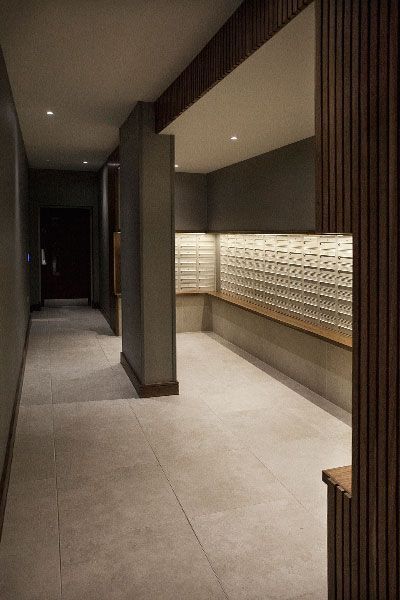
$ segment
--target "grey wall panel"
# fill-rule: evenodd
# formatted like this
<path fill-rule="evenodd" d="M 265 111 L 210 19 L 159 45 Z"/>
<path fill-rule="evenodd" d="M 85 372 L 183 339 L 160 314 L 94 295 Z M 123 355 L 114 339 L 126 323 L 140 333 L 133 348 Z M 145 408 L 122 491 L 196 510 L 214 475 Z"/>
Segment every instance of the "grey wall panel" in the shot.
<path fill-rule="evenodd" d="M 40 208 L 45 206 L 64 207 L 87 207 L 92 209 L 92 268 L 93 272 L 92 283 L 94 304 L 99 301 L 99 220 L 98 213 L 100 188 L 98 174 L 94 172 L 58 171 L 53 170 L 30 170 L 29 177 L 30 223 L 30 233 L 31 237 L 30 244 L 32 256 L 31 279 L 31 304 L 39 304 L 41 300 L 40 263 Z"/>
<path fill-rule="evenodd" d="M 136 373 L 140 376 L 143 370 L 142 351 L 142 305 L 140 245 L 140 148 L 139 137 L 141 126 L 141 112 L 135 109 L 120 129 L 120 160 L 121 212 L 121 280 L 122 302 L 122 351 Z"/>
<path fill-rule="evenodd" d="M 177 231 L 207 231 L 207 175 L 198 173 L 185 173 L 177 172 L 175 175 L 175 227 Z"/>
<path fill-rule="evenodd" d="M 108 168 L 104 167 L 101 172 L 101 191 L 99 213 L 99 303 L 101 308 L 110 322 L 111 317 L 110 312 L 110 298 L 109 281 L 110 273 L 109 256 L 110 244 L 112 241 L 109 237 L 109 220 L 108 197 Z"/>
<path fill-rule="evenodd" d="M 8 436 L 17 387 L 29 314 L 29 272 L 27 260 L 28 244 L 27 164 L 24 147 L 4 60 L 0 48 L 0 215 L 0 280 L 1 284 L 0 297 L 0 469 L 3 469 Z"/>
<path fill-rule="evenodd" d="M 144 373 L 145 383 L 164 381 L 168 377 L 169 381 L 176 381 L 175 356 L 175 239 L 174 216 L 174 137 L 155 134 L 154 113 L 153 106 L 147 103 L 143 105 L 142 170 L 141 202 L 142 238 L 142 262 L 144 321 L 144 346 L 145 350 Z"/>
<path fill-rule="evenodd" d="M 137 380 L 139 393 L 157 393 L 157 389 L 144 390 L 150 386 L 158 387 L 172 384 L 168 393 L 177 393 L 175 352 L 174 217 L 174 141 L 172 136 L 161 136 L 154 133 L 154 109 L 152 104 L 139 102 L 121 129 L 120 148 L 121 216 L 121 274 L 122 296 L 122 348 L 124 357 Z"/>
<path fill-rule="evenodd" d="M 315 189 L 314 138 L 309 138 L 207 174 L 208 200 L 208 231 L 306 232 L 315 230 Z"/>

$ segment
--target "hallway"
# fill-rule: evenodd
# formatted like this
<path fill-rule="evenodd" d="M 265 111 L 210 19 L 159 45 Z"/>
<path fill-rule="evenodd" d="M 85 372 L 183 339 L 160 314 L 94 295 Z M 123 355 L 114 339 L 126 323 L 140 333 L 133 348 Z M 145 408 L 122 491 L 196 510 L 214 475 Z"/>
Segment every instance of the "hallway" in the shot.
<path fill-rule="evenodd" d="M 113 336 L 100 312 L 83 308 L 45 309 L 33 316 L 0 558 L 1 600 L 217 600 L 227 598 L 234 600 L 321 600 L 326 598 L 326 487 L 321 481 L 321 470 L 327 466 L 351 463 L 351 433 L 348 414 L 210 333 L 186 333 L 177 335 L 180 396 L 139 400 L 119 363 L 120 339 Z"/>

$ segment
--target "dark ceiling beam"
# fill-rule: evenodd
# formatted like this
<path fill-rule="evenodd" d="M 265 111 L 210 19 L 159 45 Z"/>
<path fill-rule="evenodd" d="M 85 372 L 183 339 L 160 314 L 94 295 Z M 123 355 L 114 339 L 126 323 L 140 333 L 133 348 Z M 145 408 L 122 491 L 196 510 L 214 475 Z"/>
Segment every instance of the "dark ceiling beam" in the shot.
<path fill-rule="evenodd" d="M 285 26 L 292 19 L 314 0 L 245 0 L 194 59 L 168 88 L 163 93 L 155 102 L 156 132 L 160 132 L 247 58 Z"/>

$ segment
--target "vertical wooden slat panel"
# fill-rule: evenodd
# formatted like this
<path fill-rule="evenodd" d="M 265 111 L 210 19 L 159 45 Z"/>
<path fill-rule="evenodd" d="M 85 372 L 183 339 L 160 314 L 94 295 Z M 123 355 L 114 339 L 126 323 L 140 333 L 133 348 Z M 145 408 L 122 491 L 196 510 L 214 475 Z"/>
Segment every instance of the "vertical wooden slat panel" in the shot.
<path fill-rule="evenodd" d="M 400 513 L 400 394 L 399 383 L 400 361 L 400 308 L 399 121 L 399 92 L 400 74 L 399 43 L 400 25 L 398 0 L 327 0 L 317 0 L 317 35 L 320 35 L 321 69 L 316 70 L 323 91 L 315 96 L 321 104 L 316 130 L 317 148 L 322 147 L 322 161 L 317 163 L 321 200 L 319 227 L 325 232 L 349 231 L 349 222 L 353 233 L 353 488 L 348 520 L 344 501 L 343 530 L 343 558 L 338 563 L 338 547 L 330 551 L 329 562 L 336 560 L 336 594 L 341 594 L 340 571 L 343 564 L 343 596 L 357 600 L 396 599 L 400 597 L 399 581 Z M 350 534 L 345 523 L 351 520 L 351 553 L 347 557 L 345 536 Z M 326 73 L 324 60 L 328 62 L 329 91 L 324 90 Z M 332 94 L 335 94 L 335 120 L 332 119 Z M 351 578 L 346 578 L 346 566 L 351 560 Z M 330 22 L 327 28 L 324 12 L 328 5 Z M 336 44 L 332 43 L 332 31 L 336 27 Z M 329 152 L 329 162 L 325 161 L 325 147 Z M 334 79 L 331 71 L 334 66 L 336 75 Z"/>
<path fill-rule="evenodd" d="M 329 153 L 329 220 L 328 231 L 338 231 L 336 220 L 336 127 L 336 34 L 337 24 L 336 20 L 337 6 L 336 0 L 330 0 L 329 7 L 329 56 L 328 54 L 329 70 L 328 88 L 329 98 L 329 130 L 330 134 Z"/>
<path fill-rule="evenodd" d="M 360 205 L 359 201 L 360 187 L 360 141 L 361 137 L 360 118 L 360 80 L 361 70 L 360 47 L 360 0 L 354 0 L 352 7 L 352 19 L 351 23 L 352 37 L 352 153 L 352 207 L 353 255 L 353 271 L 355 275 L 353 282 L 353 413 L 352 423 L 353 427 L 353 487 L 352 518 L 352 573 L 351 582 L 353 599 L 359 598 L 359 526 L 360 516 L 358 497 L 360 470 L 360 449 L 359 445 L 360 427 L 359 392 L 360 364 L 359 360 L 360 350 L 361 328 L 360 322 L 361 316 L 360 298 L 361 294 L 361 280 L 357 275 L 360 271 L 361 258 L 360 247 Z"/>
<path fill-rule="evenodd" d="M 379 250 L 378 225 L 379 204 L 378 197 L 378 104 L 378 31 L 379 15 L 377 2 L 372 2 L 370 7 L 369 40 L 369 94 L 368 98 L 369 106 L 369 210 L 368 219 L 369 237 L 368 241 L 369 249 L 368 279 L 370 288 L 368 302 L 368 338 L 369 342 L 368 353 L 368 395 L 375 400 L 369 403 L 368 424 L 369 437 L 368 442 L 368 570 L 369 577 L 368 586 L 370 597 L 377 597 L 377 434 L 377 404 L 375 399 L 377 395 L 378 357 L 378 289 L 378 254 Z"/>
<path fill-rule="evenodd" d="M 359 593 L 361 597 L 368 598 L 368 509 L 368 451 L 369 447 L 368 424 L 368 412 L 370 404 L 368 382 L 369 360 L 369 288 L 368 284 L 369 246 L 369 185 L 368 170 L 364 167 L 369 164 L 369 104 L 368 100 L 369 90 L 369 3 L 361 2 L 360 21 L 361 34 L 360 41 L 360 167 L 360 196 L 364 201 L 360 203 L 360 228 L 359 249 L 360 255 L 359 266 L 360 270 L 359 274 L 360 280 L 364 282 L 359 299 L 360 321 L 360 341 L 359 360 L 361 367 L 359 371 L 359 391 L 360 397 L 359 408 L 360 432 L 364 433 L 358 440 L 360 458 L 358 499 L 359 505 Z"/>
<path fill-rule="evenodd" d="M 335 155 L 336 171 L 336 189 L 334 192 L 336 196 L 336 202 L 333 203 L 336 207 L 336 231 L 342 232 L 345 230 L 344 223 L 344 208 L 343 185 L 343 163 L 344 159 L 343 146 L 343 103 L 344 99 L 343 78 L 343 37 L 344 29 L 343 24 L 344 0 L 336 0 L 336 36 L 335 59 L 336 68 L 335 71 L 335 119 L 336 141 L 335 147 L 336 149 Z"/>
<path fill-rule="evenodd" d="M 274 3 L 272 2 L 268 2 L 268 29 L 267 31 L 268 37 L 272 37 L 274 33 Z"/>
<path fill-rule="evenodd" d="M 342 157 L 343 179 L 343 231 L 348 232 L 352 232 L 352 217 L 351 213 L 352 205 L 352 185 L 351 175 L 352 153 L 351 126 L 352 126 L 351 111 L 351 91 L 353 78 L 351 66 L 352 52 L 352 0 L 344 0 L 343 15 L 343 132 Z M 346 160 L 345 151 L 349 152 L 348 160 Z"/>
<path fill-rule="evenodd" d="M 352 502 L 351 493 L 352 486 L 351 479 L 351 467 L 343 467 L 323 472 L 323 478 L 328 488 L 328 523 L 327 534 L 328 556 L 328 600 L 348 600 L 352 599 L 351 592 L 351 523 L 352 515 L 351 506 Z"/>
<path fill-rule="evenodd" d="M 276 5 L 277 3 L 277 21 L 276 19 L 277 26 L 277 30 L 281 27 L 282 23 L 283 0 L 277 0 Z"/>
<path fill-rule="evenodd" d="M 322 49 L 321 70 L 322 101 L 321 110 L 322 115 L 321 117 L 322 125 L 321 129 L 322 143 L 322 167 L 321 180 L 322 192 L 321 197 L 322 207 L 321 211 L 322 223 L 320 229 L 321 233 L 329 232 L 329 186 L 327 182 L 329 179 L 329 172 L 330 140 L 329 117 L 329 30 L 330 0 L 324 2 L 320 1 L 321 9 L 321 35 L 322 39 L 321 44 Z"/>
<path fill-rule="evenodd" d="M 289 0 L 282 0 L 282 23 L 286 23 L 287 22 L 289 13 L 288 12 L 288 6 Z"/>
<path fill-rule="evenodd" d="M 398 577 L 399 545 L 400 540 L 399 521 L 399 489 L 400 485 L 399 442 L 400 433 L 399 400 L 400 393 L 399 388 L 399 335 L 400 331 L 399 322 L 399 250 L 400 245 L 399 234 L 399 144 L 399 62 L 399 5 L 398 0 L 390 0 L 389 32 L 389 54 L 388 67 L 389 71 L 388 150 L 388 161 L 387 170 L 388 176 L 389 230 L 389 259 L 390 269 L 388 318 L 390 323 L 388 339 L 389 355 L 389 376 L 387 445 L 387 486 L 388 518 L 387 522 L 388 532 L 388 577 L 389 599 L 398 598 L 400 593 Z"/>
<path fill-rule="evenodd" d="M 387 484 L 387 469 L 382 468 L 378 469 L 378 486 L 377 509 L 379 519 L 377 537 L 378 569 L 378 597 L 385 597 L 387 593 L 387 572 L 386 565 L 387 529 L 386 525 L 387 517 L 387 505 L 385 488 Z M 379 257 L 379 355 L 381 363 L 386 365 L 388 361 L 388 297 L 389 275 L 389 260 L 388 243 L 381 247 Z M 386 449 L 387 413 L 388 379 L 388 370 L 384 368 L 379 368 L 379 393 L 382 414 L 378 424 L 377 433 L 378 437 L 377 460 L 379 464 L 383 464 L 385 460 Z M 388 198 L 388 180 L 385 166 L 388 162 L 388 132 L 386 126 L 379 126 L 379 163 L 382 167 L 379 171 L 379 198 Z M 388 38 L 385 34 L 389 26 L 388 0 L 383 0 L 381 6 L 379 39 L 380 37 L 379 54 L 379 64 L 388 65 Z M 387 124 L 388 116 L 388 69 L 379 69 L 379 103 L 378 114 L 379 124 Z M 388 229 L 388 203 L 383 201 L 379 203 L 379 237 L 383 240 Z"/>
<path fill-rule="evenodd" d="M 316 46 L 315 69 L 316 74 L 315 101 L 315 129 L 316 133 L 315 142 L 315 176 L 316 220 L 316 228 L 321 227 L 322 219 L 322 181 L 323 159 L 323 137 L 322 114 L 322 108 L 323 96 L 322 92 L 323 86 L 322 51 L 322 32 L 320 27 L 316 27 Z M 322 16 L 323 8 L 321 2 L 317 2 L 315 7 L 316 13 L 316 23 L 322 23 Z"/>

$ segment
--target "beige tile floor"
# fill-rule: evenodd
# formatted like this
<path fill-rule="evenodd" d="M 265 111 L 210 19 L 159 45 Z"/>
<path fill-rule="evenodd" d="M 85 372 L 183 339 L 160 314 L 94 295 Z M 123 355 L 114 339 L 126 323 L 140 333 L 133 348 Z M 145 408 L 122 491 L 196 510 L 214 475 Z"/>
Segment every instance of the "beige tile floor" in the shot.
<path fill-rule="evenodd" d="M 5 600 L 260 600 L 318 600 L 326 598 L 326 490 L 321 481 L 321 469 L 350 463 L 351 437 L 348 414 L 210 333 L 178 334 L 178 372 L 181 396 L 139 400 L 119 363 L 120 339 L 113 336 L 100 313 L 86 308 L 55 308 L 36 313 L 32 325 L 0 557 L 0 599 Z"/>

